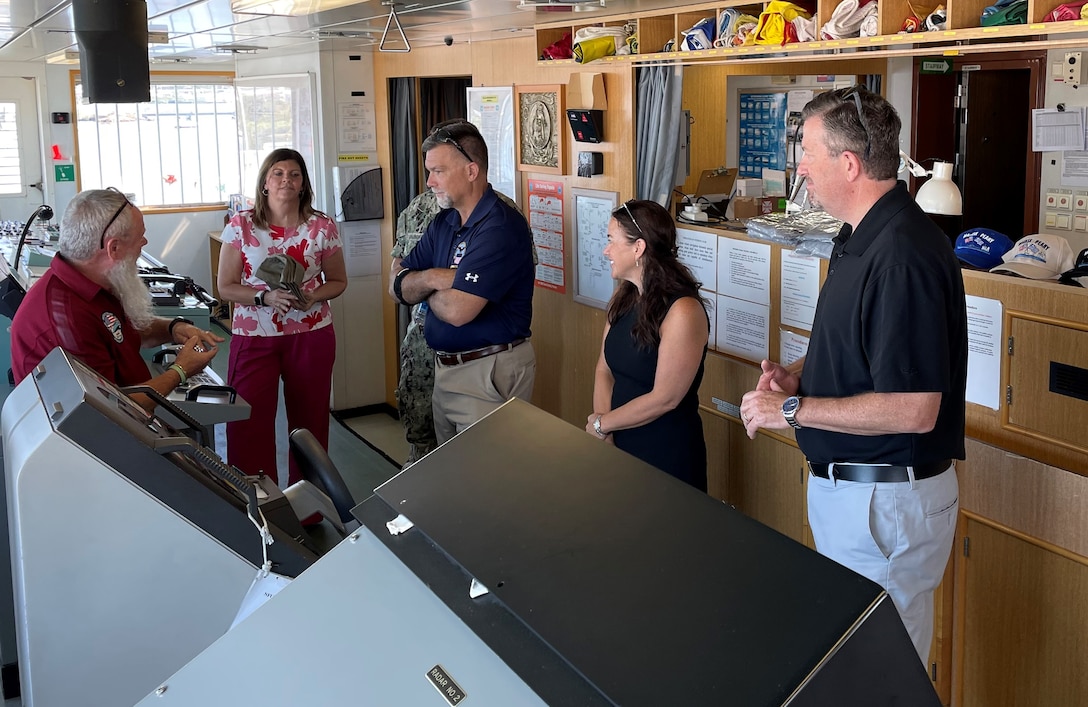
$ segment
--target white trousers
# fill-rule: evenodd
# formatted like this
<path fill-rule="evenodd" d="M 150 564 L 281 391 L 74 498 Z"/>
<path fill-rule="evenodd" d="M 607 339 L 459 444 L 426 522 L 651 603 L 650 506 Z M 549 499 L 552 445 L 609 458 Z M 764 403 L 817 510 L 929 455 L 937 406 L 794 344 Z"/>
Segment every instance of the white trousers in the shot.
<path fill-rule="evenodd" d="M 934 590 L 942 580 L 953 542 L 958 511 L 958 483 L 954 465 L 943 473 L 926 479 L 899 483 L 865 483 L 810 477 L 807 495 L 809 522 L 819 552 L 881 585 L 889 594 L 924 665 L 928 663 L 934 628 Z"/>

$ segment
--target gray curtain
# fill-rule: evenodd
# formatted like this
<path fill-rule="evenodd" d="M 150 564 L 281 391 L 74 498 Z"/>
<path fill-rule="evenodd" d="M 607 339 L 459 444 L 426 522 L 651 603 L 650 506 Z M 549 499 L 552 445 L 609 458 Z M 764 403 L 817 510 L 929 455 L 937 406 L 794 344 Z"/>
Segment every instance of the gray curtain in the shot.
<path fill-rule="evenodd" d="M 637 157 L 636 198 L 656 201 L 667 209 L 670 203 L 679 157 L 679 135 L 681 124 L 682 66 L 656 66 L 637 69 L 636 124 L 636 145 Z"/>
<path fill-rule="evenodd" d="M 394 209 L 394 220 L 418 192 L 420 164 L 419 144 L 415 116 L 415 78 L 393 78 L 389 80 L 392 167 L 391 171 L 393 187 Z"/>

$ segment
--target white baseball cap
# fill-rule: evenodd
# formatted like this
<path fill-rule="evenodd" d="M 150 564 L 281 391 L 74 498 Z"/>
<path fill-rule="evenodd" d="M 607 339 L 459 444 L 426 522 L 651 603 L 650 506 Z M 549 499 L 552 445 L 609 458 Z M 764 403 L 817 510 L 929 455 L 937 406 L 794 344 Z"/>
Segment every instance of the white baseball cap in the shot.
<path fill-rule="evenodd" d="M 1004 256 L 1002 264 L 992 268 L 989 272 L 1013 274 L 1032 279 L 1049 280 L 1057 280 L 1062 273 L 1074 267 L 1075 256 L 1067 240 L 1061 236 L 1046 234 L 1035 234 L 1020 238 Z"/>

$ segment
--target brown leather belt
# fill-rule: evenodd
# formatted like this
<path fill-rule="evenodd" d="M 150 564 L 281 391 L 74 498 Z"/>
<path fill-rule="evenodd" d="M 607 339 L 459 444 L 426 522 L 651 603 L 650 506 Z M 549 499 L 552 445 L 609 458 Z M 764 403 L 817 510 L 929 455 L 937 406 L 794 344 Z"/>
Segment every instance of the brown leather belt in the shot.
<path fill-rule="evenodd" d="M 827 471 L 830 464 L 808 462 L 809 469 L 813 476 L 865 483 L 886 482 L 905 482 L 909 480 L 906 466 L 891 466 L 848 464 L 834 463 L 830 478 Z M 940 461 L 917 465 L 913 467 L 914 480 L 921 480 L 938 475 L 948 469 L 952 464 L 952 460 L 946 459 Z"/>
<path fill-rule="evenodd" d="M 513 349 L 526 341 L 528 339 L 520 338 L 509 343 L 493 345 L 472 350 L 458 353 L 436 352 L 437 359 L 441 364 L 449 366 L 468 362 L 476 360 Z"/>

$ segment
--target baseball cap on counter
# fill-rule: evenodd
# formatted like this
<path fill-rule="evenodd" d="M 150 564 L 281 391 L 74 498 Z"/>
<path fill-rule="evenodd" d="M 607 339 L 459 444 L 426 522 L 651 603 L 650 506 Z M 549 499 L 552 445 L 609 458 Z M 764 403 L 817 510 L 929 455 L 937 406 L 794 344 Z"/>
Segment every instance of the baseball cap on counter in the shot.
<path fill-rule="evenodd" d="M 1003 263 L 990 269 L 991 272 L 1013 274 L 1032 279 L 1047 280 L 1057 280 L 1061 274 L 1073 268 L 1075 260 L 1071 247 L 1064 237 L 1047 234 L 1034 234 L 1020 239 L 1002 258 Z"/>
<path fill-rule="evenodd" d="M 1088 247 L 1081 251 L 1076 260 L 1073 268 L 1065 272 L 1060 276 L 1059 281 L 1066 284 L 1079 285 L 1077 286 L 1088 287 Z"/>
<path fill-rule="evenodd" d="M 972 267 L 988 270 L 1002 263 L 1002 256 L 1013 247 L 1012 241 L 1005 235 L 991 229 L 983 228 L 975 228 L 963 232 L 957 238 L 954 245 L 954 252 L 961 261 Z"/>

